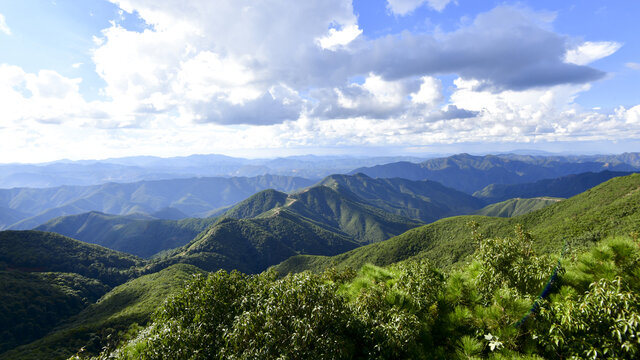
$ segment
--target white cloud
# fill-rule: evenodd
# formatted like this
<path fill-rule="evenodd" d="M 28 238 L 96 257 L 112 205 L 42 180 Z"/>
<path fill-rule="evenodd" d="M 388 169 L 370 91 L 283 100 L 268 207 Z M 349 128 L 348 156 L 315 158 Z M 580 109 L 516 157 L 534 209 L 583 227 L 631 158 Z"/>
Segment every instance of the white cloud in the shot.
<path fill-rule="evenodd" d="M 317 40 L 320 46 L 324 49 L 334 50 L 340 47 L 348 44 L 358 37 L 364 31 L 359 28 L 357 24 L 352 25 L 346 26 L 342 30 L 337 30 L 333 28 L 329 29 L 329 34 L 322 37 Z"/>
<path fill-rule="evenodd" d="M 615 42 L 608 42 L 585 42 L 574 48 L 567 51 L 565 57 L 566 62 L 578 65 L 586 65 L 600 59 L 611 55 L 621 48 L 622 44 Z"/>
<path fill-rule="evenodd" d="M 387 8 L 395 14 L 403 16 L 408 14 L 423 5 L 426 4 L 433 9 L 437 11 L 442 11 L 451 0 L 387 0 Z"/>
<path fill-rule="evenodd" d="M 11 30 L 7 24 L 5 19 L 4 15 L 0 13 L 0 32 L 7 34 L 5 35 L 10 35 L 12 34 Z"/>
<path fill-rule="evenodd" d="M 457 142 L 524 142 L 580 139 L 640 138 L 639 108 L 621 109 L 610 115 L 582 109 L 573 100 L 605 73 L 584 65 L 619 49 L 617 42 L 584 43 L 568 52 L 569 38 L 551 31 L 549 16 L 515 7 L 499 6 L 449 33 L 415 34 L 408 32 L 372 39 L 363 36 L 350 0 L 311 0 L 298 2 L 235 0 L 214 1 L 140 0 L 112 0 L 128 12 L 137 11 L 150 27 L 141 32 L 130 31 L 114 23 L 94 39 L 93 59 L 98 75 L 107 83 L 102 92 L 108 100 L 87 102 L 79 95 L 80 81 L 49 70 L 27 73 L 18 67 L 0 65 L 0 128 L 12 129 L 16 135 L 6 144 L 0 143 L 0 154 L 7 153 L 12 146 L 27 152 L 31 143 L 65 156 L 90 148 L 84 157 L 123 156 L 135 152 L 169 156 L 243 149 L 352 146 L 365 145 L 423 145 Z M 441 11 L 448 2 L 392 1 L 398 14 L 408 13 L 424 4 Z M 451 97 L 445 100 L 440 75 L 458 74 Z M 565 53 L 574 63 L 564 63 Z M 11 130 L 0 130 L 3 139 Z"/>
<path fill-rule="evenodd" d="M 435 105 L 443 100 L 442 89 L 442 84 L 440 80 L 433 77 L 426 76 L 421 78 L 422 82 L 418 91 L 410 95 L 413 103 L 420 104 L 431 105 L 431 106 Z"/>
<path fill-rule="evenodd" d="M 630 62 L 628 62 L 624 65 L 627 67 L 634 70 L 640 70 L 640 63 Z"/>

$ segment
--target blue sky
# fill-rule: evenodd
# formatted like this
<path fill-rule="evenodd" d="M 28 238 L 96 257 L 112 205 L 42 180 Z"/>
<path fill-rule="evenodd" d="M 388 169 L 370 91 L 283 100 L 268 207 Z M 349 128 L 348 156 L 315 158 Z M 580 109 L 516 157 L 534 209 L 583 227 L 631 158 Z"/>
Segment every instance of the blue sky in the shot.
<path fill-rule="evenodd" d="M 175 156 L 197 153 L 215 153 L 253 157 L 305 154 L 410 154 L 454 152 L 493 152 L 524 148 L 563 152 L 610 153 L 640 150 L 640 41 L 634 31 L 640 11 L 640 1 L 541 1 L 517 2 L 461 0 L 310 0 L 303 2 L 275 0 L 180 1 L 176 0 L 25 0 L 0 2 L 0 162 L 44 162 L 63 158 L 84 159 L 140 155 Z"/>

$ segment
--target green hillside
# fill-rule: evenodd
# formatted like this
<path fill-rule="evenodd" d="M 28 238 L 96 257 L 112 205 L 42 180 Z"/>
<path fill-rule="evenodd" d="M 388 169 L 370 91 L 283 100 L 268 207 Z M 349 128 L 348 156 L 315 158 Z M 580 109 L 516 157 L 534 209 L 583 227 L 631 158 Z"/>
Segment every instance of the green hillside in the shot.
<path fill-rule="evenodd" d="M 576 196 L 527 214 L 511 218 L 500 218 L 476 216 L 463 216 L 448 218 L 412 230 L 383 242 L 369 245 L 332 257 L 296 256 L 275 267 L 281 273 L 295 272 L 307 269 L 318 270 L 333 266 L 358 268 L 367 263 L 378 265 L 387 265 L 410 258 L 428 258 L 440 266 L 448 266 L 463 260 L 477 248 L 470 235 L 471 231 L 468 225 L 472 220 L 479 224 L 478 231 L 487 236 L 509 236 L 515 224 L 522 224 L 536 239 L 534 245 L 538 248 L 547 251 L 559 250 L 565 241 L 578 246 L 588 246 L 597 240 L 609 235 L 628 234 L 633 231 L 640 232 L 640 173 L 627 176 L 615 178 Z"/>
<path fill-rule="evenodd" d="M 144 264 L 143 260 L 134 256 L 111 250 L 97 245 L 89 244 L 53 233 L 34 231 L 1 231 L 0 236 L 0 270 L 14 270 L 28 272 L 69 272 L 99 280 L 103 283 L 112 286 L 120 284 L 138 275 L 137 268 Z"/>
<path fill-rule="evenodd" d="M 517 184 L 492 184 L 474 193 L 473 196 L 488 204 L 499 202 L 513 198 L 555 197 L 564 198 L 568 198 L 574 196 L 615 177 L 630 175 L 630 172 L 601 171 L 597 173 L 591 172 L 569 175 L 558 178 L 541 180 L 533 183 Z"/>
<path fill-rule="evenodd" d="M 287 202 L 288 194 L 272 189 L 267 189 L 251 196 L 248 198 L 237 204 L 223 214 L 224 216 L 239 219 L 250 218 L 255 217 L 265 212 L 274 208 L 283 206 Z"/>
<path fill-rule="evenodd" d="M 381 209 L 391 213 L 428 223 L 446 217 L 470 213 L 480 208 L 483 204 L 475 198 L 452 188 L 448 188 L 439 183 L 432 181 L 413 181 L 399 178 L 381 179 L 374 179 L 362 174 L 356 174 L 352 176 L 346 175 L 332 175 L 322 180 L 321 184 L 332 188 L 338 191 L 346 191 Z"/>
<path fill-rule="evenodd" d="M 475 215 L 491 216 L 496 217 L 512 217 L 522 215 L 545 207 L 556 203 L 563 199 L 556 198 L 541 197 L 537 198 L 516 198 L 489 205 L 481 209 L 474 212 Z"/>
<path fill-rule="evenodd" d="M 0 354 L 18 345 L 25 344 L 44 336 L 55 326 L 67 318 L 78 313 L 87 306 L 109 291 L 109 287 L 97 280 L 70 273 L 30 273 L 18 271 L 0 271 L 0 325 Z"/>
<path fill-rule="evenodd" d="M 189 265 L 182 264 L 175 265 L 156 273 L 142 276 L 116 287 L 105 295 L 96 303 L 89 306 L 79 313 L 66 321 L 43 338 L 0 355 L 0 359 L 66 359 L 84 348 L 83 353 L 98 353 L 114 339 L 119 332 L 124 332 L 134 324 L 145 325 L 151 316 L 171 295 L 181 291 L 185 282 L 192 278 L 196 274 L 204 273 L 199 269 Z"/>
<path fill-rule="evenodd" d="M 322 185 L 317 185 L 299 192 L 289 195 L 272 190 L 268 190 L 258 193 L 235 206 L 223 215 L 227 217 L 241 218 L 256 217 L 267 217 L 274 213 L 285 209 L 290 213 L 305 219 L 336 233 L 348 236 L 360 243 L 370 243 L 385 240 L 420 224 L 420 222 L 387 212 L 371 204 L 343 188 L 335 189 Z"/>
<path fill-rule="evenodd" d="M 135 215 L 124 216 L 112 215 L 96 212 L 91 212 L 57 218 L 35 228 L 34 230 L 53 232 L 86 242 L 100 245 L 115 250 L 147 258 L 157 253 L 185 245 L 201 232 L 214 223 L 216 219 L 204 219 L 194 218 L 178 220 L 165 220 L 151 219 L 147 216 Z"/>
<path fill-rule="evenodd" d="M 299 254 L 335 255 L 353 249 L 359 245 L 346 234 L 333 231 L 322 225 L 301 217 L 286 210 L 280 210 L 263 217 L 248 219 L 224 218 L 201 234 L 189 244 L 152 263 L 152 269 L 161 268 L 173 263 L 189 263 L 206 270 L 214 271 L 220 269 L 231 270 L 235 269 L 248 273 L 257 273 L 290 257 Z"/>
<path fill-rule="evenodd" d="M 493 238 L 478 237 L 482 245 L 473 253 L 472 260 L 456 269 L 443 270 L 424 260 L 408 260 L 383 268 L 368 264 L 355 271 L 330 269 L 320 274 L 306 272 L 278 278 L 273 271 L 254 276 L 222 271 L 195 277 L 180 293 L 165 303 L 147 328 L 115 347 L 108 348 L 94 359 L 445 359 L 531 360 L 552 359 L 636 359 L 640 351 L 640 276 L 638 239 L 625 236 L 604 239 L 588 250 L 582 249 L 565 254 L 561 252 L 538 252 L 532 246 L 532 236 L 517 226 L 512 236 Z"/>

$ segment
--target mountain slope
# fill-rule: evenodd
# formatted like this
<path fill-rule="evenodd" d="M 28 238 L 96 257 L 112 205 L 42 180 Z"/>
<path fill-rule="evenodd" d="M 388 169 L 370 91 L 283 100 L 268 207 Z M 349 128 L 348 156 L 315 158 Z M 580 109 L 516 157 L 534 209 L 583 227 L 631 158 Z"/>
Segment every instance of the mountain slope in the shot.
<path fill-rule="evenodd" d="M 116 335 L 118 331 L 125 331 L 134 323 L 144 325 L 149 319 L 151 315 L 165 300 L 183 289 L 184 283 L 195 275 L 204 273 L 201 269 L 188 265 L 175 265 L 156 273 L 142 276 L 132 280 L 113 289 L 96 302 L 58 326 L 55 330 L 35 342 L 19 347 L 0 355 L 0 359 L 66 359 L 78 352 L 81 348 L 85 348 L 85 353 L 97 353 L 108 344 L 110 337 Z"/>
<path fill-rule="evenodd" d="M 568 198 L 583 192 L 612 178 L 622 176 L 630 175 L 630 172 L 615 172 L 606 170 L 598 173 L 589 172 L 578 174 L 573 174 L 553 179 L 544 179 L 533 183 L 517 184 L 492 184 L 474 193 L 473 196 L 481 200 L 487 204 L 490 204 L 514 198 L 555 197 Z"/>
<path fill-rule="evenodd" d="M 160 220 L 138 215 L 119 216 L 106 214 L 98 212 L 90 212 L 81 214 L 56 218 L 35 228 L 34 230 L 53 232 L 86 242 L 100 245 L 115 250 L 143 257 L 149 257 L 159 252 L 171 249 L 185 245 L 201 232 L 214 223 L 215 219 L 204 219 Z"/>
<path fill-rule="evenodd" d="M 124 215 L 136 213 L 157 214 L 169 207 L 173 209 L 170 215 L 174 217 L 178 211 L 193 217 L 240 201 L 259 191 L 270 188 L 286 191 L 290 191 L 311 185 L 312 181 L 307 179 L 292 177 L 267 175 L 250 178 L 200 178 L 147 181 L 123 184 L 111 183 L 95 186 L 64 186 L 55 188 L 39 189 L 26 188 L 0 189 L 0 206 L 33 215 L 14 224 L 0 224 L 15 229 L 31 229 L 56 217 L 95 211 L 118 215 Z"/>
<path fill-rule="evenodd" d="M 64 319 L 76 314 L 110 290 L 109 287 L 94 279 L 90 279 L 76 274 L 66 273 L 30 273 L 18 271 L 0 271 L 0 354 L 16 346 L 30 342 L 43 336 Z"/>
<path fill-rule="evenodd" d="M 210 271 L 221 269 L 230 271 L 234 269 L 247 273 L 257 273 L 294 255 L 303 254 L 335 255 L 355 248 L 360 245 L 345 234 L 334 232 L 286 210 L 281 210 L 264 217 L 247 219 L 224 218 L 208 229 L 187 245 L 174 251 L 169 255 L 156 261 L 151 265 L 153 269 L 163 268 L 174 263 L 188 263 Z"/>
<path fill-rule="evenodd" d="M 339 191 L 348 191 L 374 206 L 394 214 L 426 222 L 432 222 L 445 217 L 470 213 L 483 205 L 474 197 L 432 181 L 413 181 L 399 178 L 381 179 L 374 179 L 364 174 L 356 174 L 352 176 L 346 175 L 332 175 L 322 180 L 320 184 L 330 187 Z"/>
<path fill-rule="evenodd" d="M 53 233 L 49 233 L 37 231 L 1 231 L 0 236 L 0 270 L 14 270 L 28 272 L 70 272 L 99 280 L 103 283 L 112 286 L 120 284 L 137 275 L 135 268 L 143 265 L 144 261 L 137 257 L 108 249 L 97 245 L 89 244 Z"/>
<path fill-rule="evenodd" d="M 288 195 L 271 190 L 264 191 L 249 198 L 228 211 L 223 215 L 227 217 L 246 218 L 252 216 L 266 216 L 285 209 L 290 213 L 295 214 L 337 233 L 346 235 L 360 243 L 370 243 L 384 240 L 419 225 L 418 221 L 413 220 L 387 212 L 372 205 L 345 189 L 335 189 L 322 185 L 317 185 L 300 192 Z"/>
<path fill-rule="evenodd" d="M 487 236 L 510 236 L 516 224 L 522 224 L 535 238 L 535 246 L 546 251 L 559 251 L 565 242 L 575 247 L 588 246 L 597 240 L 609 235 L 628 234 L 633 231 L 638 232 L 640 221 L 640 174 L 633 174 L 628 176 L 615 178 L 571 198 L 527 214 L 511 218 L 500 218 L 476 216 L 461 216 L 444 219 L 409 231 L 386 241 L 369 245 L 332 257 L 298 256 L 289 259 L 276 267 L 280 273 L 310 269 L 318 270 L 331 266 L 358 268 L 366 263 L 385 265 L 413 257 L 430 259 L 438 265 L 447 266 L 463 260 L 472 253 L 476 246 L 471 239 L 471 229 L 467 225 L 471 220 L 479 223 L 479 231 Z"/>
<path fill-rule="evenodd" d="M 473 213 L 476 215 L 490 216 L 499 217 L 512 217 L 522 215 L 545 207 L 554 204 L 563 199 L 557 198 L 541 198 L 516 198 L 489 205 Z"/>
<path fill-rule="evenodd" d="M 622 171 L 634 171 L 639 169 L 631 165 L 624 163 L 616 163 L 592 161 L 573 162 L 561 157 L 505 156 L 488 155 L 484 156 L 474 156 L 467 154 L 460 154 L 449 157 L 433 159 L 417 164 L 406 162 L 401 162 L 356 169 L 350 174 L 363 173 L 374 178 L 386 178 L 399 177 L 411 180 L 430 180 L 439 182 L 444 185 L 470 194 L 492 184 L 515 184 L 531 182 L 585 172 L 596 172 L 605 170 Z"/>

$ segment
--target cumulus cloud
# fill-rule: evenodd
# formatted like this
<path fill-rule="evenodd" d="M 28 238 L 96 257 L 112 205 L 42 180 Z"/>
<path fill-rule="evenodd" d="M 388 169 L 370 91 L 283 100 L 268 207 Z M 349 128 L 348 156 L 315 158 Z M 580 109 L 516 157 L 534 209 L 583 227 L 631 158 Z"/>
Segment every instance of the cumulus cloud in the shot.
<path fill-rule="evenodd" d="M 622 44 L 615 42 L 584 42 L 576 47 L 567 51 L 565 57 L 566 62 L 578 65 L 586 65 L 600 59 L 611 55 L 621 48 Z"/>
<path fill-rule="evenodd" d="M 525 10 L 507 6 L 500 6 L 486 13 L 480 14 L 470 25 L 449 33 L 438 35 L 404 33 L 400 36 L 390 36 L 372 41 L 359 55 L 363 61 L 358 65 L 371 69 L 388 79 L 395 79 L 414 75 L 457 74 L 465 78 L 480 80 L 480 85 L 498 90 L 507 89 L 522 89 L 563 84 L 577 84 L 590 82 L 602 78 L 605 73 L 586 66 L 567 63 L 563 61 L 567 46 L 565 37 L 540 26 L 540 19 Z"/>
<path fill-rule="evenodd" d="M 403 16 L 408 14 L 423 5 L 426 4 L 433 9 L 438 11 L 442 11 L 451 0 L 387 0 L 387 8 L 395 14 Z"/>
<path fill-rule="evenodd" d="M 210 152 L 230 149 L 326 146 L 434 144 L 455 142 L 504 141 L 527 142 L 640 136 L 639 108 L 621 108 L 609 115 L 582 109 L 573 100 L 589 88 L 589 83 L 606 75 L 587 64 L 615 52 L 621 46 L 614 42 L 580 43 L 552 30 L 552 17 L 518 7 L 502 6 L 478 15 L 452 32 L 394 34 L 378 38 L 364 37 L 350 0 L 267 1 L 233 0 L 215 1 L 139 0 L 112 0 L 128 13 L 136 12 L 149 25 L 142 31 L 131 31 L 113 22 L 96 40 L 92 56 L 98 75 L 107 83 L 102 92 L 106 100 L 87 102 L 79 94 L 80 79 L 71 79 L 49 70 L 30 73 L 8 65 L 0 65 L 0 107 L 4 109 L 1 126 L 19 126 L 21 139 L 28 140 L 27 124 L 59 123 L 60 129 L 111 149 L 125 149 L 135 143 L 140 152 L 174 155 L 186 147 L 191 152 Z M 395 1 L 389 1 L 390 10 L 401 16 L 425 5 L 442 11 L 449 1 Z M 458 76 L 446 97 L 441 74 Z M 40 143 L 61 149 L 52 132 Z"/>
<path fill-rule="evenodd" d="M 4 15 L 0 13 L 0 32 L 1 32 L 7 35 L 11 35 L 12 34 L 10 29 L 6 22 Z"/>
<path fill-rule="evenodd" d="M 543 25 L 549 18 L 522 8 L 501 6 L 478 16 L 470 24 L 450 33 L 428 34 L 405 33 L 374 39 L 363 37 L 349 0 L 289 2 L 274 0 L 257 3 L 250 1 L 195 1 L 187 3 L 171 0 L 112 0 L 125 11 L 138 13 L 150 27 L 142 32 L 129 31 L 115 24 L 104 30 L 102 38 L 97 39 L 93 58 L 98 73 L 107 83 L 104 92 L 120 110 L 127 109 L 132 113 L 174 112 L 183 119 L 224 124 L 270 124 L 298 118 L 306 113 L 325 119 L 362 116 L 380 119 L 398 116 L 423 115 L 443 99 L 436 75 L 457 73 L 462 79 L 474 80 L 478 89 L 490 89 L 495 92 L 554 86 L 560 84 L 583 84 L 603 77 L 604 73 L 590 67 L 563 61 L 568 47 L 566 37 L 553 32 Z M 399 12 L 411 10 L 426 3 L 435 9 L 443 9 L 447 1 L 390 1 L 388 5 Z M 285 97 L 273 96 L 273 88 L 286 88 L 290 93 Z M 368 77 L 364 84 L 350 83 L 348 79 L 360 76 Z M 274 17 L 284 13 L 289 15 L 274 22 Z M 267 116 L 249 116 L 248 110 Z"/>
<path fill-rule="evenodd" d="M 329 34 L 317 39 L 318 42 L 323 49 L 335 50 L 340 47 L 347 45 L 359 36 L 364 31 L 356 25 L 347 26 L 340 30 L 333 29 L 329 29 Z"/>

